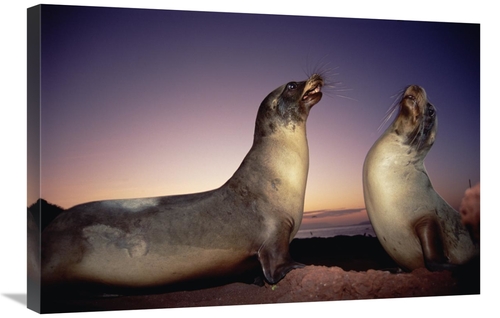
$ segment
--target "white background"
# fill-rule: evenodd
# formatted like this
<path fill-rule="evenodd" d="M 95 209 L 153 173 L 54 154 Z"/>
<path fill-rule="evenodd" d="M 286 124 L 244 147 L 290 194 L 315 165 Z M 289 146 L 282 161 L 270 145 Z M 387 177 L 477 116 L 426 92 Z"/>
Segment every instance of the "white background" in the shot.
<path fill-rule="evenodd" d="M 277 316 L 340 316 L 345 315 L 385 317 L 418 316 L 424 314 L 460 317 L 477 315 L 487 317 L 486 312 L 499 312 L 491 307 L 497 299 L 498 266 L 498 236 L 495 230 L 498 225 L 498 207 L 493 200 L 498 197 L 498 157 L 498 98 L 499 51 L 497 42 L 500 35 L 496 6 L 493 1 L 432 1 L 424 0 L 408 2 L 394 1 L 259 1 L 231 2 L 214 0 L 207 2 L 186 0 L 173 2 L 108 0 L 104 1 L 55 1 L 48 4 L 101 6 L 260 13 L 409 20 L 481 23 L 481 163 L 482 203 L 483 207 L 481 254 L 482 263 L 481 296 L 433 297 L 366 301 L 342 301 L 314 303 L 174 309 L 67 314 L 57 315 L 63 317 L 74 315 L 89 317 L 130 317 L 140 315 L 151 317 L 209 316 L 228 317 L 254 315 Z M 7 317 L 30 316 L 38 315 L 26 308 L 26 9 L 40 3 L 25 0 L 4 2 L 0 11 L 1 35 L 0 135 L 2 150 L 0 156 L 0 193 L 4 208 L 1 212 L 0 231 L 0 313 L 11 314 Z"/>

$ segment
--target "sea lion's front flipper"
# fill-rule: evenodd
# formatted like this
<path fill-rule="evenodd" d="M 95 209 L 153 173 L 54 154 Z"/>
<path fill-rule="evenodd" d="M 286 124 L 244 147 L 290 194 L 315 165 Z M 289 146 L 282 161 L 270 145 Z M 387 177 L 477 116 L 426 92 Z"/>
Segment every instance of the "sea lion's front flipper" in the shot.
<path fill-rule="evenodd" d="M 258 258 L 260 262 L 264 276 L 270 284 L 275 284 L 281 280 L 287 273 L 293 269 L 304 267 L 306 265 L 293 261 L 289 253 L 289 242 L 288 237 L 282 236 L 273 237 L 266 241 L 261 247 L 258 252 Z"/>
<path fill-rule="evenodd" d="M 431 271 L 447 270 L 451 270 L 454 266 L 448 262 L 448 260 L 444 252 L 443 243 L 441 235 L 441 229 L 438 222 L 435 218 L 426 216 L 415 223 L 415 231 L 419 240 L 420 240 L 426 268 Z"/>

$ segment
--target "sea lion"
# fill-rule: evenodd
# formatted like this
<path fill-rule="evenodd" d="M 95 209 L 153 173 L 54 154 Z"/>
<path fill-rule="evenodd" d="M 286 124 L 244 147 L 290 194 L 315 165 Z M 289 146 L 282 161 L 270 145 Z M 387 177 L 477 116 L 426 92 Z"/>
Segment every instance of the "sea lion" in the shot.
<path fill-rule="evenodd" d="M 56 286 L 69 283 L 130 288 L 150 288 L 242 272 L 259 261 L 264 277 L 269 283 L 274 284 L 283 278 L 289 270 L 305 266 L 292 260 L 289 254 L 289 244 L 301 224 L 309 162 L 308 142 L 306 136 L 306 122 L 311 108 L 322 98 L 323 77 L 315 74 L 305 81 L 288 83 L 277 88 L 264 99 L 258 110 L 252 147 L 233 176 L 218 189 L 192 194 L 132 199 L 97 201 L 75 206 L 62 213 L 48 225 L 42 234 L 42 271 L 41 278 L 43 286 Z"/>
<path fill-rule="evenodd" d="M 411 271 L 417 268 L 426 267 L 430 270 L 452 269 L 458 265 L 466 263 L 478 254 L 478 248 L 472 241 L 461 221 L 460 214 L 451 207 L 433 188 L 424 165 L 424 159 L 435 141 L 437 129 L 437 119 L 436 110 L 432 104 L 428 102 L 425 90 L 421 87 L 413 85 L 407 87 L 399 103 L 399 113 L 392 124 L 372 146 L 365 159 L 363 169 L 363 180 L 364 198 L 368 215 L 380 242 L 389 255 L 405 270 Z"/>

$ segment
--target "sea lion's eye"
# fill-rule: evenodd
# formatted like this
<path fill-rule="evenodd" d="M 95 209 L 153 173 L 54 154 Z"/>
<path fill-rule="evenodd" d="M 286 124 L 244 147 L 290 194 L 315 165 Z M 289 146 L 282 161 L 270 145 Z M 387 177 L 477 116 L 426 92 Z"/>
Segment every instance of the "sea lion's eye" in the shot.
<path fill-rule="evenodd" d="M 287 89 L 289 90 L 293 90 L 297 88 L 297 83 L 293 82 L 291 82 L 287 84 Z"/>
<path fill-rule="evenodd" d="M 429 106 L 428 113 L 429 116 L 434 117 L 435 113 L 435 111 L 433 107 L 431 106 L 433 105 L 427 105 Z"/>

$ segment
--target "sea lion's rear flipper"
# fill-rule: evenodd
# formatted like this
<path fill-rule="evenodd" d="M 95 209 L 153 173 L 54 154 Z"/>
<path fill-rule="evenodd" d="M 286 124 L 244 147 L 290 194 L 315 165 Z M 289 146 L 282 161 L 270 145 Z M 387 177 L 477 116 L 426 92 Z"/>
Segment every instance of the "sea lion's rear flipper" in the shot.
<path fill-rule="evenodd" d="M 453 269 L 454 265 L 449 263 L 444 251 L 440 225 L 435 218 L 426 216 L 415 223 L 415 231 L 419 240 L 420 240 L 426 268 L 431 271 L 448 270 Z"/>
<path fill-rule="evenodd" d="M 288 272 L 296 268 L 301 268 L 306 265 L 293 261 L 289 253 L 289 241 L 287 237 L 283 236 L 277 236 L 269 239 L 262 245 L 258 252 L 258 258 L 262 268 L 262 270 L 266 280 L 271 284 L 275 284 L 281 280 Z"/>

